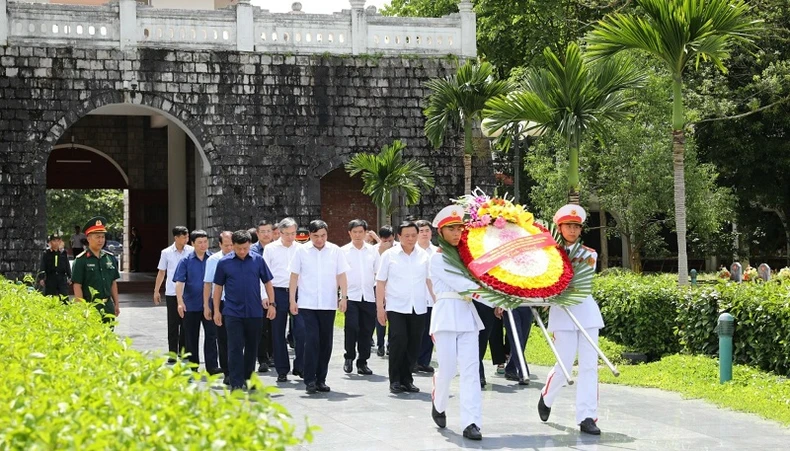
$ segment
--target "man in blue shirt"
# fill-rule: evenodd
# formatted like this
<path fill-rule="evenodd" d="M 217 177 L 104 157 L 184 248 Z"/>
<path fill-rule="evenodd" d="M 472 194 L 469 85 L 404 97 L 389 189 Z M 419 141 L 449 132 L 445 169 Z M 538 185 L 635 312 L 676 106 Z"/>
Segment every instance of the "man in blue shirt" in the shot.
<path fill-rule="evenodd" d="M 204 318 L 213 322 L 213 302 L 211 302 L 211 294 L 213 290 L 213 284 L 216 268 L 220 259 L 232 251 L 232 232 L 228 231 L 222 231 L 218 237 L 218 242 L 220 250 L 209 257 L 206 262 L 206 267 L 204 279 L 203 298 L 203 304 Z M 225 375 L 225 385 L 229 385 L 227 349 L 227 334 L 224 326 L 217 326 L 217 338 L 219 361 L 219 365 Z M 222 313 L 224 304 L 224 292 L 221 298 L 219 312 Z"/>
<path fill-rule="evenodd" d="M 233 251 L 218 262 L 214 279 L 213 301 L 214 305 L 214 321 L 217 326 L 221 326 L 224 320 L 228 338 L 228 363 L 231 389 L 235 390 L 243 388 L 255 369 L 258 343 L 261 335 L 262 319 L 266 310 L 266 317 L 273 319 L 276 313 L 274 306 L 267 301 L 274 298 L 271 281 L 272 274 L 261 256 L 250 252 L 251 235 L 243 229 L 232 234 Z M 225 292 L 224 310 L 220 314 L 220 304 L 223 288 Z M 265 286 L 266 296 L 261 295 L 261 282 Z"/>
<path fill-rule="evenodd" d="M 176 285 L 176 293 L 178 314 L 183 321 L 186 351 L 190 354 L 189 361 L 197 366 L 200 362 L 198 346 L 201 324 L 204 331 L 204 355 L 205 367 L 209 374 L 216 374 L 221 372 L 218 366 L 217 331 L 214 323 L 204 317 L 203 300 L 203 281 L 206 268 L 208 242 L 207 233 L 201 229 L 192 232 L 190 237 L 193 244 L 194 250 L 178 263 L 173 279 Z"/>

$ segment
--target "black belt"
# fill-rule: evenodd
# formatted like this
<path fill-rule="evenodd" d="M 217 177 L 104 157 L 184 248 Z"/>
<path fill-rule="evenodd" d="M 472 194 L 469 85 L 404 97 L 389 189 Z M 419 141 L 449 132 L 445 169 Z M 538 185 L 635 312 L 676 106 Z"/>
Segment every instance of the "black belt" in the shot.
<path fill-rule="evenodd" d="M 279 290 L 282 291 L 289 292 L 289 288 L 283 287 L 273 287 L 275 291 Z"/>

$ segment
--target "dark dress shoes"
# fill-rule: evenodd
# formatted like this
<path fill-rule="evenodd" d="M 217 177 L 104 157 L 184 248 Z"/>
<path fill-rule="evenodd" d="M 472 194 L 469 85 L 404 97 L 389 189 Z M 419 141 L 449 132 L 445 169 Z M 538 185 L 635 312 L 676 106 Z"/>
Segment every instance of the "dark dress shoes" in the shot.
<path fill-rule="evenodd" d="M 210 368 L 212 369 L 208 369 L 207 371 L 209 375 L 215 375 L 223 373 L 223 370 L 220 368 Z"/>
<path fill-rule="evenodd" d="M 446 414 L 445 412 L 439 413 L 436 409 L 432 402 L 432 417 L 436 425 L 440 428 L 445 428 L 446 426 Z"/>
<path fill-rule="evenodd" d="M 588 417 L 588 418 L 584 419 L 580 424 L 580 432 L 593 435 L 601 435 L 601 430 L 597 426 L 594 419 Z"/>
<path fill-rule="evenodd" d="M 302 377 L 303 379 L 303 372 L 301 370 L 293 369 L 292 374 L 295 376 Z"/>
<path fill-rule="evenodd" d="M 378 346 L 377 352 L 377 356 L 382 357 L 386 356 L 385 355 L 385 350 L 384 346 Z"/>
<path fill-rule="evenodd" d="M 330 392 L 330 388 L 326 383 L 322 382 L 318 382 L 315 384 L 318 391 L 321 392 Z"/>
<path fill-rule="evenodd" d="M 479 428 L 473 423 L 464 429 L 463 433 L 463 437 L 472 440 L 482 440 L 482 435 Z"/>
<path fill-rule="evenodd" d="M 505 379 L 511 381 L 518 381 L 521 379 L 520 378 L 517 373 L 510 372 L 506 372 L 505 375 Z"/>
<path fill-rule="evenodd" d="M 287 375 L 285 374 L 279 374 L 277 378 L 277 382 L 287 382 L 288 380 Z"/>
<path fill-rule="evenodd" d="M 260 363 L 257 373 L 264 373 L 269 371 L 269 367 L 267 363 L 265 362 Z"/>
<path fill-rule="evenodd" d="M 401 384 L 402 389 L 407 392 L 413 393 L 417 393 L 420 392 L 420 389 L 412 383 L 408 383 L 406 384 Z"/>
<path fill-rule="evenodd" d="M 306 384 L 306 393 L 309 394 L 314 394 L 318 392 L 317 385 L 314 383 L 308 383 L 310 384 Z"/>
<path fill-rule="evenodd" d="M 405 392 L 404 391 L 404 389 L 401 384 L 397 382 L 394 382 L 390 384 L 390 392 L 393 393 L 397 394 Z"/>
<path fill-rule="evenodd" d="M 431 374 L 435 371 L 433 367 L 429 365 L 417 365 L 417 371 Z"/>
<path fill-rule="evenodd" d="M 345 361 L 343 367 L 344 372 L 348 374 L 352 372 L 353 366 L 353 360 L 351 359 L 345 359 Z"/>
<path fill-rule="evenodd" d="M 538 405 L 538 411 L 540 419 L 545 422 L 548 421 L 551 412 L 551 408 L 547 406 L 544 402 L 543 396 L 541 395 Z"/>
<path fill-rule="evenodd" d="M 487 382 L 485 378 L 484 377 L 480 379 L 480 381 L 481 389 L 485 388 L 485 387 L 487 384 Z"/>
<path fill-rule="evenodd" d="M 373 373 L 366 363 L 362 363 L 357 365 L 357 373 L 361 375 L 372 375 Z"/>

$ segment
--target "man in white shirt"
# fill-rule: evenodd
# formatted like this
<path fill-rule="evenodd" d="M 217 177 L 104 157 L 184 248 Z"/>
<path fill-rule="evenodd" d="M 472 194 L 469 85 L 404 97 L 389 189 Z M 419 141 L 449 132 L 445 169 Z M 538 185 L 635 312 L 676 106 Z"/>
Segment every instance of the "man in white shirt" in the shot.
<path fill-rule="evenodd" d="M 327 241 L 327 224 L 321 220 L 312 220 L 308 227 L 311 240 L 298 248 L 289 266 L 291 272 L 289 290 L 291 313 L 301 318 L 304 325 L 304 379 L 307 393 L 329 392 L 330 388 L 326 383 L 326 379 L 333 346 L 333 334 L 336 309 L 345 312 L 347 307 L 347 281 L 346 274 L 349 269 L 345 256 L 338 246 Z M 299 305 L 296 301 L 296 290 L 298 286 Z M 341 295 L 338 300 L 338 287 Z"/>
<path fill-rule="evenodd" d="M 378 253 L 380 255 L 387 250 L 391 248 L 396 244 L 394 231 L 391 225 L 385 225 L 380 228 L 378 238 L 378 243 L 374 245 L 374 248 Z M 387 324 L 382 325 L 377 321 L 375 322 L 377 354 L 380 357 L 384 357 L 385 353 L 386 325 Z M 389 351 L 387 346 L 386 351 Z"/>
<path fill-rule="evenodd" d="M 419 388 L 414 385 L 411 369 L 416 363 L 425 324 L 425 315 L 427 311 L 426 286 L 428 282 L 428 254 L 416 245 L 419 230 L 415 222 L 404 222 L 398 228 L 400 245 L 388 250 L 382 254 L 376 277 L 377 282 L 376 289 L 377 315 L 379 323 L 383 325 L 389 320 L 389 369 L 390 389 L 391 393 L 420 392 Z"/>
<path fill-rule="evenodd" d="M 160 289 L 163 281 L 165 281 L 165 293 L 167 312 L 168 336 L 168 351 L 176 355 L 180 354 L 185 345 L 182 327 L 182 320 L 178 313 L 178 305 L 175 284 L 173 277 L 179 262 L 185 258 L 193 251 L 193 247 L 187 244 L 189 237 L 189 230 L 183 226 L 175 226 L 172 231 L 174 243 L 161 251 L 153 298 L 154 305 L 159 305 L 161 301 Z M 174 363 L 175 359 L 171 357 L 168 363 Z"/>
<path fill-rule="evenodd" d="M 347 373 L 351 373 L 353 361 L 357 356 L 358 349 L 357 373 L 363 375 L 373 374 L 367 364 L 371 352 L 370 339 L 376 320 L 376 307 L 374 291 L 376 269 L 379 259 L 379 255 L 372 245 L 365 243 L 368 225 L 365 220 L 355 219 L 348 224 L 348 231 L 351 242 L 341 248 L 350 268 L 347 276 L 349 300 L 345 317 L 344 333 L 345 337 L 345 360 L 343 369 Z"/>
<path fill-rule="evenodd" d="M 75 225 L 74 228 L 75 233 L 71 237 L 71 246 L 73 257 L 76 258 L 79 254 L 83 252 L 84 248 L 83 241 L 87 239 L 86 234 L 82 233 L 80 227 Z"/>
<path fill-rule="evenodd" d="M 272 338 L 275 367 L 278 374 L 277 382 L 286 382 L 288 373 L 291 367 L 286 338 L 286 326 L 288 322 L 290 273 L 289 265 L 297 250 L 301 245 L 295 241 L 298 224 L 291 218 L 284 218 L 279 224 L 280 238 L 263 248 L 263 257 L 273 275 L 274 301 L 277 314 L 272 321 Z M 301 317 L 296 317 L 292 326 L 295 344 L 295 356 L 293 364 L 293 375 L 298 376 L 303 376 L 304 329 Z"/>
<path fill-rule="evenodd" d="M 204 279 L 203 304 L 204 316 L 206 320 L 213 320 L 213 302 L 211 302 L 211 294 L 213 291 L 213 283 L 217 265 L 220 259 L 232 251 L 232 231 L 222 231 L 219 236 L 219 241 L 220 251 L 213 254 L 209 257 L 206 263 L 206 269 Z M 219 360 L 219 364 L 222 371 L 227 377 L 228 373 L 227 336 L 227 331 L 224 324 L 216 327 L 217 331 L 217 339 Z M 222 313 L 224 306 L 224 290 L 223 290 L 220 304 L 219 313 Z M 229 384 L 229 379 L 225 384 Z"/>
<path fill-rule="evenodd" d="M 435 369 L 430 365 L 434 346 L 433 341 L 429 333 L 429 329 L 433 305 L 433 300 L 426 286 L 427 312 L 425 322 L 425 328 L 422 337 L 420 350 L 417 361 L 416 367 L 416 371 L 432 374 Z M 431 223 L 426 220 L 419 220 L 415 222 L 419 229 L 417 246 L 424 250 L 428 253 L 429 259 L 435 254 L 438 247 L 431 243 L 432 235 Z"/>

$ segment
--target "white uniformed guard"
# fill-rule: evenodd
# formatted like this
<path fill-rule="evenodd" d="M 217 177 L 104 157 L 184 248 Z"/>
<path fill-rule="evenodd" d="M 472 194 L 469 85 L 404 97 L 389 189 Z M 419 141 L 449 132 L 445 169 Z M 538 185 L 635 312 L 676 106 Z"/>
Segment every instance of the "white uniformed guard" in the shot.
<path fill-rule="evenodd" d="M 559 356 L 566 368 L 571 369 L 578 351 L 578 374 L 576 404 L 576 420 L 582 432 L 597 435 L 601 433 L 596 425 L 598 397 L 598 354 L 578 329 L 564 310 L 556 307 L 550 308 L 548 330 L 553 333 L 555 347 Z M 552 219 L 560 229 L 567 250 L 579 239 L 586 216 L 585 210 L 578 205 L 568 204 L 559 209 Z M 590 294 L 582 303 L 569 307 L 569 311 L 574 315 L 592 339 L 597 342 L 599 331 L 604 325 L 598 305 Z M 559 365 L 555 365 L 547 377 L 538 406 L 538 410 L 541 420 L 547 421 L 553 404 L 562 387 L 566 385 L 567 381 Z M 573 262 L 584 262 L 595 269 L 598 255 L 595 250 L 581 245 L 576 255 L 569 256 Z"/>
<path fill-rule="evenodd" d="M 438 370 L 433 377 L 433 397 L 432 417 L 440 428 L 446 427 L 446 408 L 448 403 L 450 383 L 457 373 L 457 368 L 460 367 L 460 419 L 464 437 L 475 440 L 483 439 L 480 432 L 482 409 L 482 399 L 479 374 L 478 337 L 480 331 L 484 326 L 471 300 L 463 298 L 458 292 L 479 288 L 477 284 L 462 276 L 451 273 L 453 269 L 445 262 L 442 252 L 438 251 L 430 258 L 429 275 L 436 298 L 431 319 L 429 331 L 435 344 L 438 364 Z M 444 239 L 452 245 L 457 246 L 464 228 L 463 221 L 463 207 L 452 205 L 441 210 L 434 219 L 433 225 Z"/>

